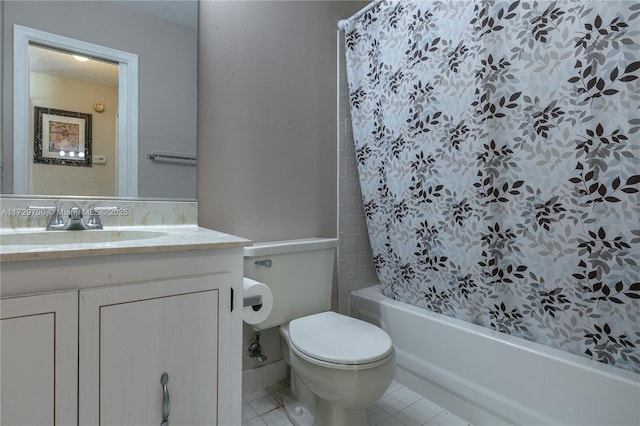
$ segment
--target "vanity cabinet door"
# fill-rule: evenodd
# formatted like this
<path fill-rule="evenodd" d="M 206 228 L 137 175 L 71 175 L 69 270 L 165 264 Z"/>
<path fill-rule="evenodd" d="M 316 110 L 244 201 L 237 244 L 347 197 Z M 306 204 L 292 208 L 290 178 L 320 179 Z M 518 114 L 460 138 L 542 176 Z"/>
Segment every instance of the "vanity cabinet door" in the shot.
<path fill-rule="evenodd" d="M 219 384 L 219 328 L 226 325 L 229 307 L 221 308 L 223 289 L 229 288 L 230 274 L 216 274 L 80 291 L 80 394 L 79 423 L 83 425 L 161 425 L 163 418 L 163 401 L 169 398 L 168 425 L 213 425 L 218 423 Z M 166 391 L 161 383 L 163 372 L 169 376 Z"/>
<path fill-rule="evenodd" d="M 1 392 L 0 425 L 10 426 L 25 425 L 77 425 L 77 333 L 78 297 L 77 290 L 57 293 L 0 299 L 0 372 Z"/>

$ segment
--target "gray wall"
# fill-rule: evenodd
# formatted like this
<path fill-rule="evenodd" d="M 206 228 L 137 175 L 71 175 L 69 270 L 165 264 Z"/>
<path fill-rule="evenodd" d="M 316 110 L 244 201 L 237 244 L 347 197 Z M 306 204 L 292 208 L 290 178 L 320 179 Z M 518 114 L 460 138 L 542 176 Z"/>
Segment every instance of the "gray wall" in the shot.
<path fill-rule="evenodd" d="M 197 33 L 194 22 L 193 28 L 158 18 L 109 1 L 28 1 L 2 0 L 2 74 L 3 94 L 2 148 L 3 162 L 12 158 L 12 131 L 13 25 L 17 24 L 137 54 L 139 61 L 139 196 L 144 197 L 171 198 L 195 198 L 196 188 L 196 171 L 194 167 L 159 164 L 155 164 L 146 159 L 146 154 L 155 151 L 168 151 L 194 154 L 196 150 L 197 66 Z M 12 193 L 12 168 L 2 165 L 2 193 Z M 93 113 L 90 104 L 88 110 L 79 112 Z"/>
<path fill-rule="evenodd" d="M 350 16 L 369 2 L 313 1 L 205 1 L 200 4 L 199 37 L 198 158 L 198 215 L 200 225 L 245 237 L 257 242 L 313 237 L 337 237 L 337 92 L 337 21 Z M 277 330 L 269 330 L 260 337 L 262 346 L 271 363 L 281 358 Z M 247 345 L 252 337 L 251 329 L 245 326 L 244 340 Z M 258 365 L 244 355 L 244 369 Z"/>
<path fill-rule="evenodd" d="M 258 242 L 319 236 L 336 237 L 337 173 L 337 110 L 336 105 L 337 83 L 337 21 L 357 10 L 362 3 L 326 1 L 252 1 L 248 2 L 204 1 L 200 7 L 198 155 L 200 159 L 198 174 L 199 221 L 201 225 L 242 236 Z"/>

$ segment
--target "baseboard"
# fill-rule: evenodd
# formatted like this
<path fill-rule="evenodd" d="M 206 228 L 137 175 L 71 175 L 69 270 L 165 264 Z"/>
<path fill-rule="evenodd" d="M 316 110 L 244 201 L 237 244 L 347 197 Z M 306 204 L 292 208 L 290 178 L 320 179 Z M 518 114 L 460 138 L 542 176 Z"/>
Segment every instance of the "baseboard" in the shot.
<path fill-rule="evenodd" d="M 287 379 L 287 370 L 285 360 L 281 360 L 259 367 L 242 371 L 242 395 L 246 395 L 268 387 L 274 385 Z"/>

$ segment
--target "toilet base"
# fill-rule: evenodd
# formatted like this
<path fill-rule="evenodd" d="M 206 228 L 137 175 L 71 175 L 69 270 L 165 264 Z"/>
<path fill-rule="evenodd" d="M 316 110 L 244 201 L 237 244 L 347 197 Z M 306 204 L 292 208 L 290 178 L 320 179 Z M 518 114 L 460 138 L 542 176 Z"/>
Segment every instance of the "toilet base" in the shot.
<path fill-rule="evenodd" d="M 285 412 L 290 422 L 295 426 L 310 426 L 314 424 L 314 417 L 308 407 L 304 405 L 298 400 L 294 396 L 291 392 L 283 393 L 283 403 Z"/>
<path fill-rule="evenodd" d="M 314 420 L 314 426 L 367 426 L 366 416 L 364 408 L 354 409 L 346 409 L 327 402 L 321 399 L 318 399 L 316 418 Z"/>
<path fill-rule="evenodd" d="M 316 410 L 316 402 L 317 398 L 308 388 L 303 381 L 299 377 L 294 370 L 290 368 L 289 375 L 289 390 L 283 394 L 283 404 L 286 415 L 294 426 L 310 426 L 314 424 L 314 414 Z"/>
<path fill-rule="evenodd" d="M 283 393 L 283 403 L 285 412 L 288 418 L 294 426 L 367 426 L 365 408 L 353 409 L 347 409 L 337 406 L 319 398 L 310 391 L 307 386 L 293 370 L 291 370 L 290 381 L 290 391 Z"/>
<path fill-rule="evenodd" d="M 283 403 L 285 412 L 291 423 L 296 426 L 367 426 L 365 409 L 357 409 L 347 410 L 340 407 L 332 406 L 323 400 L 319 400 L 314 414 L 304 405 L 294 397 L 291 392 L 283 394 Z"/>

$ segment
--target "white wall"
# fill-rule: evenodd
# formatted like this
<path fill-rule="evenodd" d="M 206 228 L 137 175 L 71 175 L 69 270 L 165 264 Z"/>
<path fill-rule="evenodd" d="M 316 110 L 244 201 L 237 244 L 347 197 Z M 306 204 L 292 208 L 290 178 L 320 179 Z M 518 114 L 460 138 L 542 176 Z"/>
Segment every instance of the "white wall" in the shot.
<path fill-rule="evenodd" d="M 368 2 L 315 1 L 203 1 L 199 10 L 198 183 L 199 225 L 242 236 L 258 242 L 319 236 L 337 237 L 337 21 L 350 16 Z M 269 362 L 280 360 L 279 338 L 275 329 L 262 334 L 261 343 Z M 244 369 L 256 366 L 255 360 L 247 358 L 245 352 Z M 251 329 L 245 326 L 244 341 L 248 344 L 252 337 Z"/>

